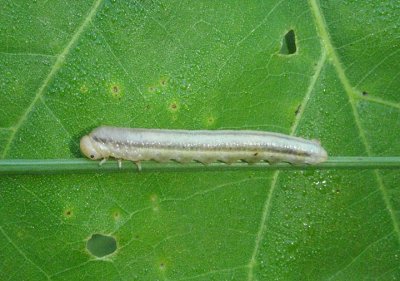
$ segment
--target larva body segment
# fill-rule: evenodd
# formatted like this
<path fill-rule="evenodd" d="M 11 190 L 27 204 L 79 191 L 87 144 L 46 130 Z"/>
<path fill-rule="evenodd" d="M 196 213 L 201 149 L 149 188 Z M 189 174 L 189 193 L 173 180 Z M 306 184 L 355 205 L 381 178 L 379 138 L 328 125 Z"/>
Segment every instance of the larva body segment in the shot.
<path fill-rule="evenodd" d="M 174 160 L 180 162 L 198 161 L 204 163 L 209 163 L 219 161 L 230 163 L 236 162 L 241 160 L 249 163 L 267 161 L 271 163 L 282 162 L 315 164 L 325 161 L 327 157 L 327 153 L 318 142 L 277 133 L 270 132 L 243 130 L 174 130 L 154 129 L 122 128 L 102 126 L 96 129 L 81 139 L 80 148 L 84 155 L 91 159 L 105 159 L 111 157 L 139 162 L 143 160 L 154 160 L 160 162 Z"/>

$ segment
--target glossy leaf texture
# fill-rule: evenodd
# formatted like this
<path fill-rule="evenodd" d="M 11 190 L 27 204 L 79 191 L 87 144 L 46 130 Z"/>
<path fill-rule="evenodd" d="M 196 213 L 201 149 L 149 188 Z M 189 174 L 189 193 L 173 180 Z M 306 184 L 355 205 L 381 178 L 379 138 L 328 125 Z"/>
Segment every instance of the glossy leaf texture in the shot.
<path fill-rule="evenodd" d="M 331 156 L 400 156 L 399 130 L 400 126 L 400 5 L 398 1 L 288 1 L 283 0 L 217 1 L 105 1 L 18 1 L 0 0 L 0 154 L 3 159 L 39 159 L 80 158 L 79 141 L 81 136 L 99 125 L 181 129 L 253 129 L 279 132 L 320 140 Z M 5 280 L 380 280 L 398 280 L 400 276 L 400 178 L 398 170 L 331 170 L 320 171 L 261 171 L 137 173 L 0 176 L 0 279 Z"/>

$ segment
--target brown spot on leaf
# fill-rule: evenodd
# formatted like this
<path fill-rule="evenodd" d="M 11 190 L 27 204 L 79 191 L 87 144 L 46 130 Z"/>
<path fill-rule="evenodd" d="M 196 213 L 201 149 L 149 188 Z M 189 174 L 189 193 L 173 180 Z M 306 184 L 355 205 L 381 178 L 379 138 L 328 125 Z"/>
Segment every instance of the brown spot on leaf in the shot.
<path fill-rule="evenodd" d="M 64 210 L 64 216 L 68 218 L 71 217 L 72 217 L 73 213 L 72 209 L 68 209 Z"/>

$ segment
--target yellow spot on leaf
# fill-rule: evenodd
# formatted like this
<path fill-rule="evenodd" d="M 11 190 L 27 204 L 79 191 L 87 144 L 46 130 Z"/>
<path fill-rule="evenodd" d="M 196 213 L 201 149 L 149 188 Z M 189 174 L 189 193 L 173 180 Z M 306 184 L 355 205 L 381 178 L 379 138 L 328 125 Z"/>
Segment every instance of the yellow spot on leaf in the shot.
<path fill-rule="evenodd" d="M 109 90 L 112 96 L 116 98 L 120 98 L 122 95 L 123 94 L 121 86 L 119 84 L 113 83 L 115 84 L 111 84 Z"/>
<path fill-rule="evenodd" d="M 66 218 L 69 218 L 73 216 L 73 210 L 70 208 L 68 208 L 64 210 L 64 213 L 63 213 Z"/>
<path fill-rule="evenodd" d="M 115 220 L 119 220 L 121 216 L 121 215 L 119 210 L 114 210 L 116 211 L 113 211 L 112 215 L 114 219 Z"/>
<path fill-rule="evenodd" d="M 88 87 L 86 85 L 82 85 L 79 90 L 80 90 L 80 93 L 85 94 L 88 92 Z"/>
<path fill-rule="evenodd" d="M 211 126 L 214 125 L 216 120 L 215 117 L 211 116 L 209 116 L 206 120 L 206 122 L 207 126 Z"/>
<path fill-rule="evenodd" d="M 175 101 L 171 102 L 169 105 L 169 109 L 171 112 L 175 112 L 179 110 L 180 107 L 179 104 Z"/>

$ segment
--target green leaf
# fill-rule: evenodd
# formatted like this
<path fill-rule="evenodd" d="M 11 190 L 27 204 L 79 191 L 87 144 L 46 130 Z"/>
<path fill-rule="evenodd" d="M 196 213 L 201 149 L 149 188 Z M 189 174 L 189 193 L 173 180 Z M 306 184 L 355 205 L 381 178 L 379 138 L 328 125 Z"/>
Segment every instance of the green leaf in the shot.
<path fill-rule="evenodd" d="M 279 132 L 320 140 L 331 156 L 399 156 L 400 100 L 398 92 L 400 86 L 399 1 L 393 1 L 188 1 L 18 1 L 0 0 L 0 154 L 2 159 L 73 159 L 82 157 L 79 151 L 79 137 L 100 125 L 135 127 L 192 129 L 254 129 Z M 187 172 L 118 173 L 0 176 L 0 279 L 9 280 L 395 280 L 400 277 L 400 207 L 399 170 L 255 170 Z"/>

